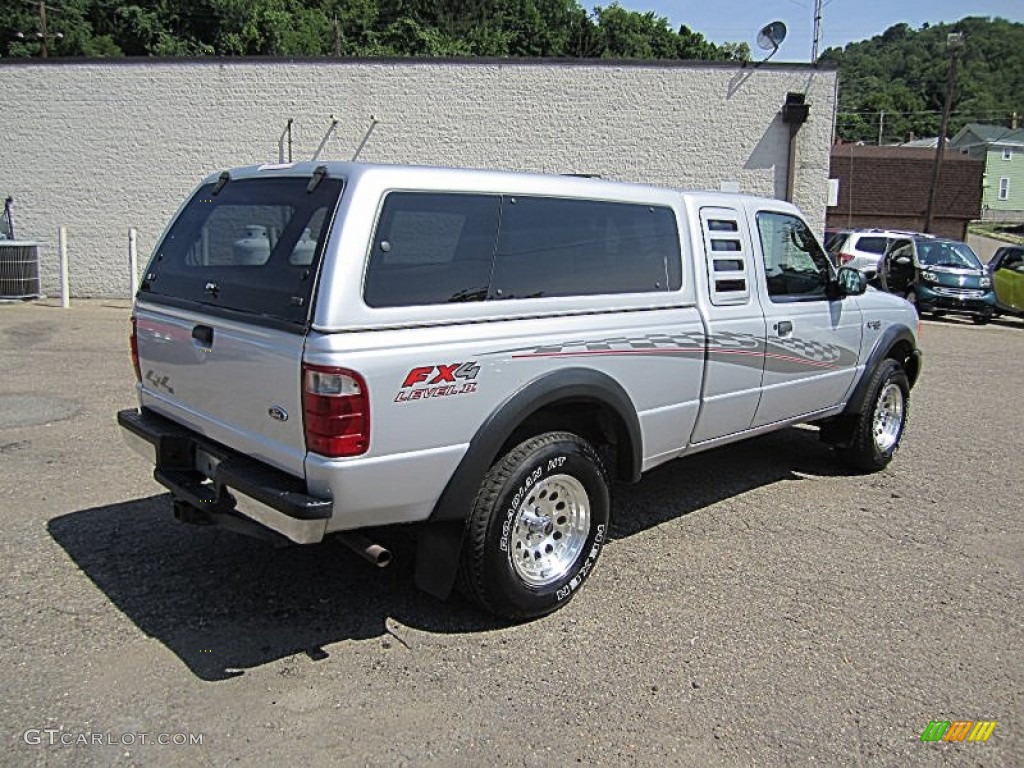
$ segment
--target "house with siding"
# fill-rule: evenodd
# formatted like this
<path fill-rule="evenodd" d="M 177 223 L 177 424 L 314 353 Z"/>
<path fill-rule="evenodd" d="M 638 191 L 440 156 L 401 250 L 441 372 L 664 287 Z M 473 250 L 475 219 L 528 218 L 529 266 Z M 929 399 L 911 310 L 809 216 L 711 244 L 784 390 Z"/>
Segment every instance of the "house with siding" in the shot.
<path fill-rule="evenodd" d="M 985 163 L 982 202 L 982 218 L 995 221 L 1024 222 L 1024 129 L 993 125 L 970 123 L 953 137 L 951 145 L 970 157 L 982 159 Z"/>

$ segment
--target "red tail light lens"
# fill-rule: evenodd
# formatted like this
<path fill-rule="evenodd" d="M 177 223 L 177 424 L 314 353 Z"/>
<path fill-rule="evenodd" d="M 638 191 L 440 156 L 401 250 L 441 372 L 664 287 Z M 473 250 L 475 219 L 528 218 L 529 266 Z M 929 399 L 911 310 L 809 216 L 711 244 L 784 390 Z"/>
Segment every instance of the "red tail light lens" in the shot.
<path fill-rule="evenodd" d="M 141 373 L 138 349 L 137 326 L 137 319 L 132 316 L 131 321 L 130 350 L 132 363 L 137 382 L 141 382 Z"/>
<path fill-rule="evenodd" d="M 838 257 L 840 265 L 847 264 L 855 258 L 853 254 L 840 252 Z"/>
<path fill-rule="evenodd" d="M 303 403 L 305 438 L 307 450 L 329 457 L 345 457 L 361 455 L 368 450 L 370 433 L 369 396 L 365 382 L 359 374 L 347 369 L 303 364 Z"/>

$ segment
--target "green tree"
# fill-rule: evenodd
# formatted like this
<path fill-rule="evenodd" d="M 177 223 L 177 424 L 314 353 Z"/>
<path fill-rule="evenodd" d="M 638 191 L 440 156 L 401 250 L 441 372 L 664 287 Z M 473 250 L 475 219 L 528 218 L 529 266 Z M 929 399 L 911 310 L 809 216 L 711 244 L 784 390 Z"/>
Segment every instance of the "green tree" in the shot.
<path fill-rule="evenodd" d="M 63 33 L 61 39 L 47 38 L 51 56 L 265 56 L 373 56 L 606 57 L 648 59 L 749 59 L 746 44 L 716 46 L 685 26 L 673 31 L 664 17 L 622 9 L 617 3 L 588 12 L 577 0 L 129 0 L 48 0 L 50 31 Z M 29 0 L 14 0 L 12 8 L 0 16 L 0 55 L 22 57 L 39 56 L 37 5 Z"/>
<path fill-rule="evenodd" d="M 608 7 L 596 7 L 595 12 L 600 38 L 603 42 L 602 56 L 608 58 L 656 59 L 674 58 L 678 57 L 678 36 L 669 26 L 667 18 L 657 16 L 652 12 L 642 14 L 624 9 L 614 2 Z"/>

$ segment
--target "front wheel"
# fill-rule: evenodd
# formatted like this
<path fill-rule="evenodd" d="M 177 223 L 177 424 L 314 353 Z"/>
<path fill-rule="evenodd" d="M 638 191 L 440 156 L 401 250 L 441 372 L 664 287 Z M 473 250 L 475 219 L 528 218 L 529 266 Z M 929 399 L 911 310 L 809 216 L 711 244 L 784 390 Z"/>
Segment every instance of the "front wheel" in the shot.
<path fill-rule="evenodd" d="M 905 429 L 909 405 L 909 381 L 902 367 L 895 360 L 887 359 L 874 370 L 869 386 L 869 394 L 860 410 L 855 416 L 850 442 L 840 450 L 847 462 L 861 470 L 870 472 L 879 471 L 887 466 L 897 451 Z"/>
<path fill-rule="evenodd" d="M 610 512 L 608 482 L 600 459 L 590 443 L 569 432 L 551 432 L 529 439 L 513 449 L 489 470 L 478 492 L 467 525 L 459 572 L 459 585 L 464 594 L 486 610 L 505 618 L 524 619 L 545 615 L 568 603 L 592 571 L 607 537 Z"/>

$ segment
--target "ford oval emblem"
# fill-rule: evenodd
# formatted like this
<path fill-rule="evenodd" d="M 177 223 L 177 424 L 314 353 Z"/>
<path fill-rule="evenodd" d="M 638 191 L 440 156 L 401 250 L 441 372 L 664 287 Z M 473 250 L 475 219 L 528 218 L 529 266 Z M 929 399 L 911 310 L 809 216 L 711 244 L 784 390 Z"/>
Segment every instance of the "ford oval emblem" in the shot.
<path fill-rule="evenodd" d="M 282 407 L 275 405 L 268 409 L 268 415 L 272 418 L 278 421 L 284 422 L 288 420 L 288 414 Z"/>

